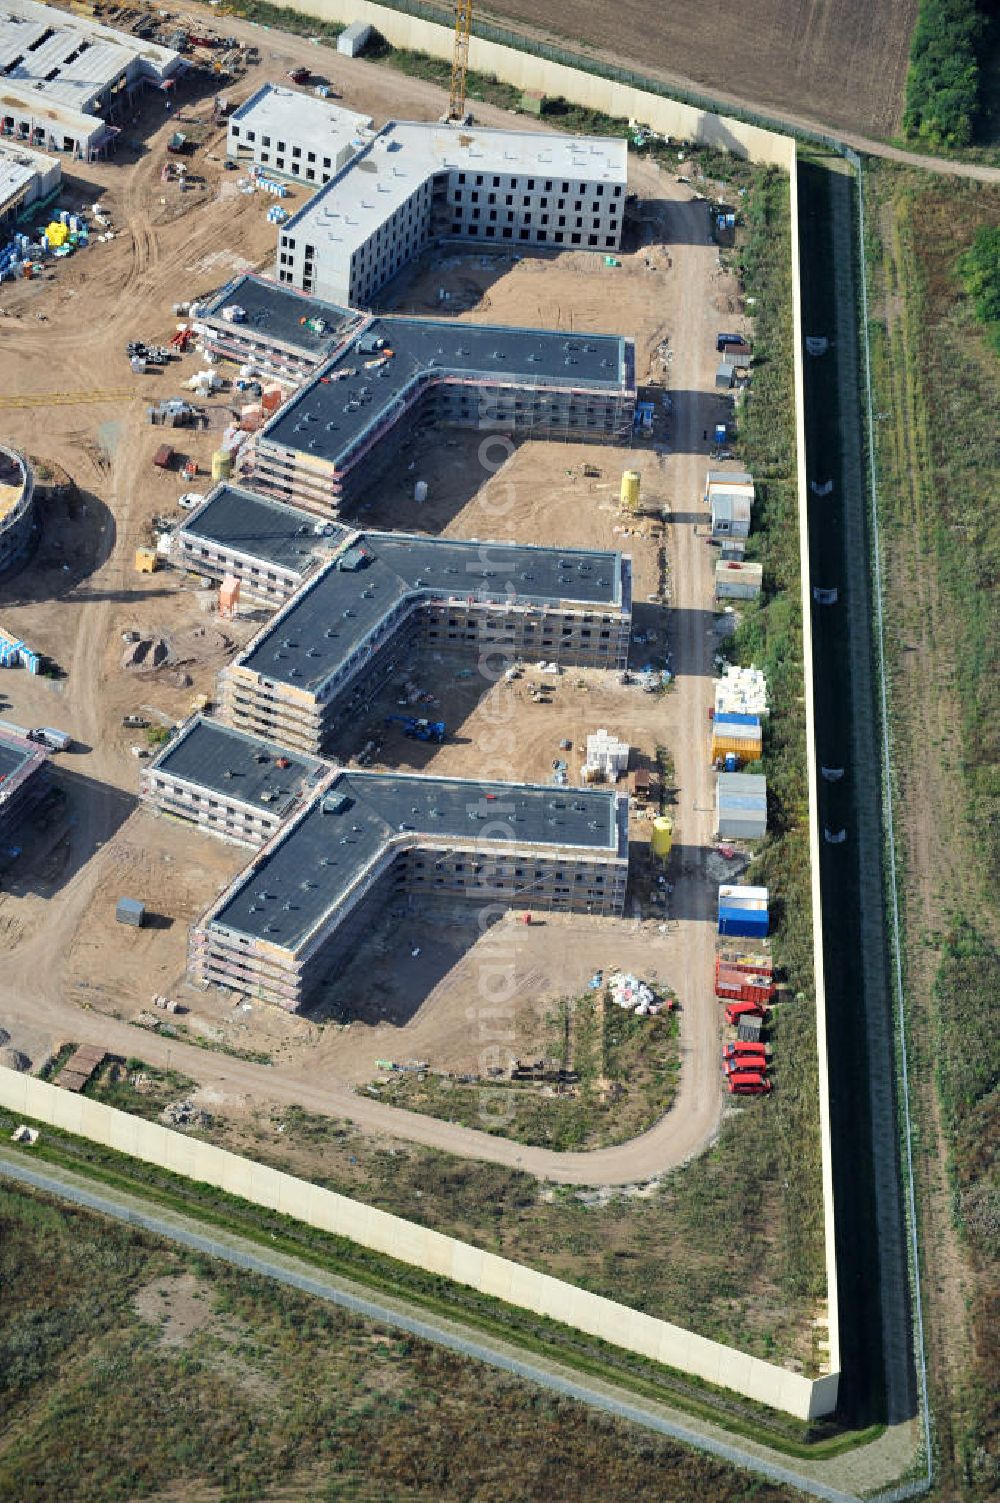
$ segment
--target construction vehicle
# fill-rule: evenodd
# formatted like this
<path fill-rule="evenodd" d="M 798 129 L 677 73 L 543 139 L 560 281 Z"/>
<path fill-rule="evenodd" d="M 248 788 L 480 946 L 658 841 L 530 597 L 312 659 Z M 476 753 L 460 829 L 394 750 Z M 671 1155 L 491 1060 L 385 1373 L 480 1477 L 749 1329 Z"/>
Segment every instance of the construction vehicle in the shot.
<path fill-rule="evenodd" d="M 402 726 L 403 734 L 410 738 L 425 742 L 443 743 L 446 735 L 446 726 L 444 721 L 433 722 L 425 718 L 397 715 L 385 716 L 385 724 L 398 723 Z"/>
<path fill-rule="evenodd" d="M 309 83 L 312 76 L 310 69 L 303 66 L 296 66 L 288 71 L 287 76 L 292 83 L 300 86 Z"/>
<path fill-rule="evenodd" d="M 758 1095 L 771 1093 L 772 1087 L 771 1081 L 759 1073 L 747 1071 L 732 1074 L 728 1078 L 728 1089 L 731 1094 L 738 1095 Z"/>
<path fill-rule="evenodd" d="M 730 1003 L 726 1006 L 725 1015 L 727 1023 L 735 1026 L 743 1016 L 752 1016 L 764 1019 L 767 1015 L 767 1008 L 760 1004 L 753 1002 L 738 1001 Z"/>

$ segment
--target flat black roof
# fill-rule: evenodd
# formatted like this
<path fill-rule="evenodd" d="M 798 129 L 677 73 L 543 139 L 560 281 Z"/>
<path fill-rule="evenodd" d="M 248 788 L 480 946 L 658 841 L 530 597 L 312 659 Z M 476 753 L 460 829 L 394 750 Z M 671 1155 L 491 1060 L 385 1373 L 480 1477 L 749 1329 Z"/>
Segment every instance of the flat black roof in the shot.
<path fill-rule="evenodd" d="M 360 535 L 356 544 L 303 587 L 294 600 L 237 661 L 243 666 L 270 679 L 307 690 L 319 687 L 396 605 L 423 592 L 434 598 L 454 596 L 464 604 L 468 599 L 549 603 L 567 601 L 604 610 L 621 604 L 621 556 L 611 552 L 470 541 L 371 531 Z"/>
<path fill-rule="evenodd" d="M 284 814 L 296 799 L 310 793 L 327 770 L 327 765 L 317 759 L 292 751 L 199 715 L 189 722 L 151 764 L 151 770 L 157 770 L 274 814 Z M 288 765 L 279 766 L 279 759 Z"/>
<path fill-rule="evenodd" d="M 239 878 L 208 925 L 252 936 L 294 952 L 343 898 L 351 884 L 380 853 L 389 837 L 415 831 L 431 839 L 500 847 L 510 843 L 567 847 L 613 853 L 620 849 L 615 791 L 575 789 L 353 771 L 342 773 L 300 820 L 263 852 Z"/>
<path fill-rule="evenodd" d="M 345 463 L 351 449 L 381 422 L 387 410 L 418 382 L 449 375 L 495 380 L 505 384 L 624 389 L 631 379 L 624 337 L 558 332 L 389 316 L 372 319 L 337 356 L 291 398 L 261 430 L 260 438 L 292 451 L 302 450 L 334 464 Z M 364 363 L 379 360 L 387 348 L 393 356 L 378 367 L 366 369 Z M 375 347 L 379 340 L 385 343 L 382 351 Z"/>
<path fill-rule="evenodd" d="M 181 530 L 183 535 L 237 551 L 263 563 L 301 574 L 315 561 L 317 555 L 328 554 L 346 535 L 347 529 L 338 524 L 318 521 L 316 517 L 237 486 L 223 483 L 211 491 L 204 502 L 187 520 Z"/>
<path fill-rule="evenodd" d="M 274 339 L 317 362 L 328 359 L 359 315 L 352 310 L 314 297 L 256 274 L 244 274 L 232 281 L 206 303 L 199 305 L 199 319 L 220 318 L 222 308 L 236 304 L 245 311 L 245 319 L 230 326 L 236 333 L 252 331 L 268 339 Z M 327 327 L 323 329 L 310 328 L 307 320 L 318 320 Z"/>

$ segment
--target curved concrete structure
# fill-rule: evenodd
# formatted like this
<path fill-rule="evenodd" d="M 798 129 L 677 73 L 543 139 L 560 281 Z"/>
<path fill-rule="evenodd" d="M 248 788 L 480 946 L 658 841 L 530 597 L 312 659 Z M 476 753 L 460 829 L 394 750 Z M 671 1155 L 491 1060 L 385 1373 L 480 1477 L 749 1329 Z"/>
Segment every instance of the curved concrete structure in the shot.
<path fill-rule="evenodd" d="M 20 560 L 27 548 L 33 525 L 34 477 L 28 461 L 14 449 L 0 444 L 0 571 L 8 569 Z"/>

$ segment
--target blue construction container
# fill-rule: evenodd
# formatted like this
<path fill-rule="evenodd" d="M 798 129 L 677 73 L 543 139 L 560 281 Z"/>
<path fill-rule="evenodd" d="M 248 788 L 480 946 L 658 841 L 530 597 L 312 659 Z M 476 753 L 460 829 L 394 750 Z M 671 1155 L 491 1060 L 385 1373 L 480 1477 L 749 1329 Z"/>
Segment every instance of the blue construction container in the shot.
<path fill-rule="evenodd" d="M 730 885 L 719 886 L 718 907 L 718 934 L 729 937 L 764 938 L 769 933 L 768 888 Z"/>

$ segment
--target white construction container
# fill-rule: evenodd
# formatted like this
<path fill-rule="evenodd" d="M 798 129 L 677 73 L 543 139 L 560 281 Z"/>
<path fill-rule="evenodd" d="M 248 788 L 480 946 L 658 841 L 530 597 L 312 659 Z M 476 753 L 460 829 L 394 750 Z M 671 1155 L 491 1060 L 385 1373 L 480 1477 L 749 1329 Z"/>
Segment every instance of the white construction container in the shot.
<path fill-rule="evenodd" d="M 373 27 L 368 23 L 356 21 L 344 29 L 337 38 L 337 51 L 342 55 L 353 57 L 358 56 L 371 39 L 373 32 Z"/>
<path fill-rule="evenodd" d="M 716 797 L 717 833 L 720 838 L 754 840 L 763 838 L 767 828 L 767 800 L 766 779 L 763 775 L 736 773 L 720 773 L 717 780 Z"/>

